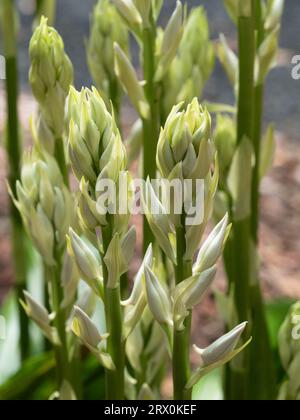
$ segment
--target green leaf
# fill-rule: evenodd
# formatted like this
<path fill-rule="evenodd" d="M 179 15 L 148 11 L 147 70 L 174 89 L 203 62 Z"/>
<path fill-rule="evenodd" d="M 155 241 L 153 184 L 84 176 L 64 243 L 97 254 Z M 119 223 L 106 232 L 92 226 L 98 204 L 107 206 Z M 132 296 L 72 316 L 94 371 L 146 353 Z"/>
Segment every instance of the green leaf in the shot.
<path fill-rule="evenodd" d="M 7 400 L 22 399 L 22 397 L 30 391 L 33 391 L 35 387 L 37 387 L 54 368 L 55 364 L 54 358 L 52 353 L 45 353 L 47 354 L 39 355 L 27 360 L 19 371 L 9 379 L 2 385 L 0 387 L 0 400 Z"/>
<path fill-rule="evenodd" d="M 204 401 L 208 400 L 212 401 L 215 400 L 223 400 L 224 398 L 222 382 L 222 369 L 216 369 L 210 373 L 202 379 L 194 386 L 193 390 L 192 399 L 195 400 L 204 400 Z"/>

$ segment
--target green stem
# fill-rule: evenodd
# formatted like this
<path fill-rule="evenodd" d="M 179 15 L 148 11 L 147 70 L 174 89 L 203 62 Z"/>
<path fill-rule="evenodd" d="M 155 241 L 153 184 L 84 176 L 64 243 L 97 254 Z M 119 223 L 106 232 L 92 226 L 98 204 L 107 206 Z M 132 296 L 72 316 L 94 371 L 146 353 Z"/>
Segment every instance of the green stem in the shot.
<path fill-rule="evenodd" d="M 66 162 L 64 143 L 62 138 L 58 138 L 55 142 L 55 158 L 58 164 L 62 174 L 64 181 L 65 184 L 68 188 L 69 184 L 69 173 L 68 168 Z"/>
<path fill-rule="evenodd" d="M 4 48 L 5 53 L 6 83 L 7 119 L 7 132 L 6 145 L 9 167 L 9 173 L 8 177 L 10 186 L 15 196 L 16 192 L 16 183 L 20 176 L 20 165 L 22 149 L 19 136 L 19 124 L 17 104 L 18 100 L 18 78 L 17 51 L 14 2 L 10 0 L 4 0 L 2 6 L 2 24 Z M 26 287 L 26 280 L 28 272 L 28 259 L 26 241 L 26 236 L 22 224 L 22 220 L 18 211 L 10 201 L 11 213 L 12 239 L 12 247 L 16 280 L 17 296 L 23 299 L 23 291 Z M 30 352 L 29 323 L 28 318 L 23 310 L 19 307 L 20 339 L 20 343 L 21 359 L 24 360 L 29 356 Z"/>
<path fill-rule="evenodd" d="M 41 17 L 42 16 L 44 16 L 48 18 L 48 25 L 53 26 L 55 21 L 56 9 L 56 0 L 37 0 L 36 14 L 36 18 L 37 22 Z"/>
<path fill-rule="evenodd" d="M 255 52 L 255 31 L 252 7 L 250 7 L 251 2 L 247 0 L 251 11 L 249 16 L 243 15 L 239 16 L 238 22 L 239 44 L 239 84 L 238 105 L 237 128 L 237 144 L 240 145 L 244 138 L 253 141 L 254 97 L 254 74 Z M 233 246 L 235 258 L 234 284 L 232 285 L 234 293 L 234 300 L 238 324 L 247 320 L 251 321 L 250 298 L 251 264 L 251 247 L 251 220 L 250 214 L 239 220 L 234 220 L 233 227 Z M 246 350 L 241 357 L 241 365 L 239 370 L 231 369 L 232 375 L 230 379 L 231 395 L 227 398 L 232 399 L 243 400 L 247 399 L 248 388 L 247 379 L 249 364 L 249 351 Z M 237 175 L 237 180 L 243 182 L 243 173 Z M 243 340 L 245 341 L 249 338 L 248 332 L 244 335 Z M 246 7 L 246 3 L 241 3 L 240 7 Z M 240 186 L 237 191 L 244 191 Z"/>
<path fill-rule="evenodd" d="M 252 282 L 250 297 L 251 297 L 252 318 L 253 330 L 252 328 L 253 343 L 250 349 L 249 390 L 248 398 L 252 400 L 267 400 L 276 398 L 276 378 L 274 362 L 270 341 L 263 299 L 259 279 L 259 274 L 253 270 L 255 277 Z M 259 239 L 260 199 L 260 171 L 261 149 L 262 127 L 264 103 L 264 84 L 262 83 L 254 87 L 254 123 L 253 146 L 255 157 L 255 164 L 253 169 L 252 180 L 251 229 L 253 243 L 258 247 Z M 256 43 L 256 49 L 258 50 L 264 39 L 264 22 L 262 14 L 261 0 L 253 0 L 253 9 L 255 13 Z M 256 261 L 252 262 L 256 265 Z"/>
<path fill-rule="evenodd" d="M 53 323 L 57 330 L 60 342 L 60 345 L 54 346 L 54 349 L 56 360 L 58 390 L 64 381 L 66 381 L 75 389 L 72 382 L 72 373 L 70 367 L 70 361 L 68 351 L 66 328 L 66 315 L 64 309 L 62 309 L 61 304 L 63 300 L 63 289 L 61 285 L 61 266 L 62 268 L 61 260 L 62 256 L 58 254 L 56 258 L 57 265 L 54 267 L 48 267 L 48 273 L 47 277 L 50 281 L 51 299 L 51 304 L 52 310 L 55 315 Z"/>
<path fill-rule="evenodd" d="M 120 282 L 118 280 L 118 285 L 116 288 L 112 289 L 108 287 L 108 271 L 103 260 L 103 273 L 105 292 L 105 308 L 107 331 L 109 334 L 107 345 L 107 350 L 110 355 L 115 366 L 115 370 L 106 370 L 106 398 L 109 400 L 124 400 L 124 381 L 125 359 L 125 343 L 123 337 L 123 315 L 120 302 L 121 302 Z M 104 258 L 112 238 L 112 224 L 106 228 L 102 228 L 104 254 Z"/>
<path fill-rule="evenodd" d="M 190 366 L 190 344 L 191 322 L 192 316 L 190 314 L 184 324 L 184 329 L 181 331 L 177 331 L 174 327 L 173 344 L 173 358 L 172 356 L 173 375 L 174 400 L 191 400 L 192 396 L 192 391 L 186 389 L 186 385 L 190 378 L 191 371 Z M 176 284 L 179 284 L 192 275 L 192 262 L 184 260 L 186 249 L 185 223 L 183 218 L 182 227 L 177 228 L 176 232 L 177 250 L 177 265 L 175 268 L 175 272 Z"/>
<path fill-rule="evenodd" d="M 159 89 L 154 80 L 155 72 L 155 49 L 156 29 L 155 24 L 153 21 L 152 26 L 143 30 L 143 52 L 144 74 L 144 78 L 146 82 L 145 91 L 146 96 L 150 109 L 150 114 L 149 118 L 143 120 L 143 134 L 144 140 L 143 149 L 144 179 L 148 177 L 151 179 L 156 179 L 156 152 L 159 133 L 159 103 L 158 99 Z M 144 218 L 144 251 L 145 253 L 149 245 L 154 239 L 152 232 L 147 222 L 146 218 Z"/>

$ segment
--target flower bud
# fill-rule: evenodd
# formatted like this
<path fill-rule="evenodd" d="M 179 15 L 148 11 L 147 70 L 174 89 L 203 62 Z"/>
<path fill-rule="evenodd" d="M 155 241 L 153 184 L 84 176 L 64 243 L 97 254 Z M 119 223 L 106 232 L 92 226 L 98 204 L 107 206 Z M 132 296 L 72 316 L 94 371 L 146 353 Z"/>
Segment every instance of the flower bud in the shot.
<path fill-rule="evenodd" d="M 210 286 L 216 274 L 216 265 L 207 270 L 190 278 L 185 280 L 178 285 L 175 290 L 174 295 L 174 306 L 173 310 L 175 327 L 178 332 L 184 328 L 184 322 L 190 311 L 196 306 L 200 303 L 205 293 Z"/>
<path fill-rule="evenodd" d="M 122 16 L 131 28 L 135 28 L 137 25 L 138 27 L 143 23 L 142 18 L 133 0 L 113 0 L 113 2 Z"/>
<path fill-rule="evenodd" d="M 31 63 L 29 78 L 33 93 L 40 106 L 40 114 L 39 118 L 44 121 L 37 126 L 39 138 L 47 131 L 50 138 L 50 132 L 55 139 L 61 138 L 63 132 L 64 122 L 64 113 L 65 101 L 69 91 L 69 88 L 73 81 L 73 70 L 72 65 L 67 55 L 65 54 L 63 42 L 57 31 L 47 25 L 47 19 L 42 16 L 40 24 L 36 29 L 30 42 L 29 52 Z M 48 151 L 54 152 L 47 148 Z"/>
<path fill-rule="evenodd" d="M 260 46 L 258 50 L 257 60 L 256 65 L 256 72 L 255 79 L 257 85 L 263 84 L 269 72 L 276 63 L 276 59 L 278 51 L 278 39 L 280 28 L 279 24 L 273 31 L 268 34 L 263 42 Z"/>
<path fill-rule="evenodd" d="M 175 106 L 169 116 L 165 126 L 160 135 L 157 152 L 157 164 L 162 176 L 168 178 L 175 166 L 182 161 L 183 174 L 185 179 L 205 179 L 210 169 L 213 162 L 213 147 L 210 139 L 211 131 L 211 119 L 209 113 L 200 106 L 196 97 L 184 112 L 179 112 L 181 105 Z"/>
<path fill-rule="evenodd" d="M 145 266 L 145 286 L 147 295 L 147 299 L 150 310 L 153 316 L 158 323 L 164 326 L 172 326 L 173 324 L 171 312 L 171 307 L 170 300 L 166 292 L 155 275 L 149 267 Z"/>
<path fill-rule="evenodd" d="M 203 7 L 197 7 L 190 12 L 179 47 L 178 52 L 163 80 L 164 102 L 164 110 L 166 116 L 171 111 L 172 107 L 175 103 L 183 102 L 186 106 L 196 96 L 201 97 L 204 86 L 211 74 L 214 64 L 214 50 L 213 45 L 210 41 L 209 27 L 207 17 Z"/>
<path fill-rule="evenodd" d="M 200 250 L 195 264 L 193 268 L 193 273 L 200 273 L 210 268 L 216 264 L 222 253 L 224 248 L 225 243 L 229 233 L 228 226 L 228 213 L 225 216 L 214 229 L 208 237 L 202 246 Z"/>
<path fill-rule="evenodd" d="M 203 362 L 203 366 L 213 365 L 225 359 L 235 350 L 242 335 L 247 325 L 247 322 L 241 324 L 228 333 L 223 336 L 217 340 L 212 344 L 205 349 L 200 349 L 195 346 L 195 351 L 200 354 Z"/>
<path fill-rule="evenodd" d="M 226 183 L 229 169 L 233 158 L 236 145 L 236 127 L 235 123 L 232 118 L 228 117 L 229 116 L 218 115 L 216 127 L 214 133 L 214 141 L 218 154 L 220 158 L 219 162 L 220 166 L 220 180 L 223 186 Z"/>
<path fill-rule="evenodd" d="M 130 99 L 134 106 L 141 116 L 143 118 L 147 119 L 149 116 L 149 105 L 146 99 L 144 91 L 141 84 L 138 79 L 135 70 L 132 65 L 128 58 L 124 52 L 117 43 L 114 44 L 115 58 L 115 70 L 116 74 L 128 95 Z"/>
<path fill-rule="evenodd" d="M 109 106 L 111 84 L 114 84 L 117 88 L 115 101 L 119 102 L 122 93 L 114 72 L 114 57 L 113 46 L 116 41 L 121 46 L 122 50 L 128 53 L 128 32 L 114 5 L 108 0 L 102 0 L 97 3 L 94 9 L 92 17 L 90 37 L 87 44 L 87 55 L 89 68 L 93 79 L 97 88 L 105 100 L 106 105 Z"/>
<path fill-rule="evenodd" d="M 229 80 L 233 87 L 236 87 L 238 82 L 239 68 L 238 58 L 236 55 L 229 46 L 225 37 L 222 33 L 220 36 L 220 43 L 218 46 L 218 56 L 220 61 L 223 66 Z"/>
<path fill-rule="evenodd" d="M 160 58 L 155 76 L 155 80 L 158 82 L 162 79 L 176 55 L 180 42 L 182 38 L 184 28 L 183 25 L 183 8 L 181 2 L 177 0 L 176 8 L 171 17 L 165 30 L 162 42 L 160 53 Z"/>
<path fill-rule="evenodd" d="M 270 0 L 268 2 L 266 14 L 265 26 L 265 30 L 269 32 L 273 30 L 280 23 L 282 16 L 284 8 L 284 0 Z"/>
<path fill-rule="evenodd" d="M 65 237 L 68 231 L 69 227 L 73 222 L 74 216 L 71 194 L 65 186 L 60 172 L 55 159 L 46 153 L 41 154 L 34 150 L 30 153 L 25 154 L 21 171 L 21 180 L 17 182 L 16 186 L 17 196 L 13 197 L 15 204 L 19 210 L 26 229 L 35 246 L 47 265 L 51 266 L 55 264 L 54 257 L 54 253 L 55 249 L 62 249 L 65 244 Z"/>
<path fill-rule="evenodd" d="M 118 173 L 126 167 L 126 153 L 123 145 L 113 116 L 108 112 L 104 102 L 96 89 L 92 87 L 92 90 L 84 89 L 79 93 L 71 89 L 68 104 L 68 116 L 70 120 L 69 139 L 69 153 L 72 167 L 76 176 L 80 182 L 83 176 L 88 182 L 91 188 L 95 189 L 97 178 L 106 167 L 114 168 L 114 172 Z M 92 198 L 95 199 L 96 192 L 92 190 Z"/>
<path fill-rule="evenodd" d="M 97 328 L 90 318 L 82 311 L 79 307 L 75 306 L 74 311 L 74 315 L 72 325 L 72 331 L 83 343 L 98 359 L 103 366 L 111 370 L 115 368 L 113 362 L 108 354 L 103 352 L 99 347 L 102 342 L 106 340 L 107 336 L 101 336 Z"/>
<path fill-rule="evenodd" d="M 59 345 L 59 340 L 57 332 L 55 328 L 51 327 L 50 315 L 45 307 L 36 301 L 28 292 L 24 291 L 25 302 L 21 300 L 21 304 L 27 315 L 30 318 L 37 324 L 43 333 L 48 339 L 51 342 L 55 345 Z"/>
<path fill-rule="evenodd" d="M 98 296 L 102 297 L 102 275 L 100 259 L 98 259 L 92 251 L 90 247 L 75 233 L 73 229 L 70 229 L 69 234 L 68 240 L 69 250 L 74 258 L 77 265 L 79 271 L 81 275 L 86 282 Z"/>

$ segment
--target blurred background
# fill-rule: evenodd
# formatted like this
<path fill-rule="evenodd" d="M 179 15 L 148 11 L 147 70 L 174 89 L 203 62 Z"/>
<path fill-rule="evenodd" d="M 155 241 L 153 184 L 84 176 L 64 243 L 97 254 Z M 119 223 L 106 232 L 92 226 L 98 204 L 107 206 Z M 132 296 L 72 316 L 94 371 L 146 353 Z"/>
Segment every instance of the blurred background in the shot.
<path fill-rule="evenodd" d="M 261 256 L 263 261 L 262 274 L 265 295 L 267 299 L 288 297 L 294 299 L 300 298 L 300 219 L 299 215 L 300 201 L 300 81 L 293 80 L 291 76 L 291 60 L 293 56 L 300 53 L 300 2 L 296 0 L 287 0 L 283 19 L 278 67 L 272 71 L 267 83 L 264 120 L 266 124 L 274 120 L 277 133 L 277 151 L 274 167 L 263 183 L 262 192 Z M 86 64 L 85 40 L 89 32 L 89 20 L 94 0 L 58 0 L 56 27 L 64 39 L 66 50 L 74 64 L 76 88 L 92 83 Z M 19 0 L 20 23 L 19 42 L 20 98 L 19 106 L 22 125 L 22 136 L 27 145 L 31 140 L 28 131 L 28 121 L 35 108 L 27 81 L 29 67 L 28 50 L 29 41 L 32 33 L 32 15 L 34 8 L 34 0 Z M 8 204 L 5 182 L 5 155 L 2 143 L 0 149 L 0 303 L 13 283 L 13 272 L 10 261 L 10 252 Z M 236 32 L 224 9 L 222 0 L 187 0 L 188 6 L 203 5 L 207 11 L 211 28 L 211 38 L 217 41 L 219 34 L 224 33 L 232 46 L 236 48 Z M 204 98 L 210 101 L 234 104 L 234 100 L 232 90 L 220 65 L 217 61 L 215 71 L 205 90 Z M 214 335 L 219 327 L 213 300 L 208 298 L 199 314 L 204 326 L 209 322 L 209 334 Z M 4 84 L 0 79 L 0 138 L 3 138 L 5 115 Z M 176 0 L 165 0 L 161 20 L 163 25 L 174 8 Z M 125 126 L 129 127 L 135 117 L 129 104 L 125 104 L 123 116 Z M 221 273 L 219 280 L 220 287 L 224 287 L 224 281 Z M 137 52 L 134 46 L 132 52 L 137 64 Z M 214 319 L 216 324 L 215 330 L 213 326 Z"/>

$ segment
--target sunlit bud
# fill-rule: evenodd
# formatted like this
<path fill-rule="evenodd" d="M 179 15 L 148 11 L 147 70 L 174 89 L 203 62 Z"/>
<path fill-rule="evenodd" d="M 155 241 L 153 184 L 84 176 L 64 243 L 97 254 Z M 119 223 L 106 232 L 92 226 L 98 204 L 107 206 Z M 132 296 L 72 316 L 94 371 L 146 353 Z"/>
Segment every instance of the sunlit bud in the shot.
<path fill-rule="evenodd" d="M 80 273 L 83 278 L 87 283 L 97 294 L 101 296 L 102 288 L 102 277 L 101 264 L 89 246 L 70 228 L 69 235 L 70 235 L 68 239 L 69 243 L 69 249 L 72 253 Z"/>
<path fill-rule="evenodd" d="M 148 118 L 150 110 L 145 95 L 144 91 L 141 84 L 138 79 L 134 68 L 126 55 L 117 43 L 114 44 L 115 58 L 115 70 L 116 74 L 136 109 L 143 118 Z"/>
<path fill-rule="evenodd" d="M 211 133 L 211 119 L 209 113 L 200 106 L 196 98 L 188 106 L 186 111 L 180 112 L 182 105 L 178 105 L 173 108 L 160 135 L 157 152 L 157 165 L 163 177 L 168 178 L 175 166 L 182 161 L 183 174 L 185 179 L 205 179 L 210 169 L 213 162 L 213 146 L 210 139 Z"/>
<path fill-rule="evenodd" d="M 177 1 L 176 9 L 172 15 L 165 30 L 162 42 L 160 53 L 160 58 L 155 78 L 156 81 L 160 81 L 163 77 L 176 55 L 180 42 L 182 38 L 184 27 L 183 8 L 181 2 Z"/>
<path fill-rule="evenodd" d="M 108 107 L 109 106 L 111 85 L 113 82 L 117 90 L 115 94 L 114 102 L 119 102 L 121 95 L 121 89 L 118 85 L 114 71 L 114 56 L 113 45 L 115 41 L 120 45 L 123 51 L 128 52 L 128 31 L 125 25 L 115 7 L 109 0 L 101 0 L 95 6 L 92 17 L 90 36 L 87 45 L 87 55 L 89 68 L 93 79 L 97 88 L 101 93 Z"/>
<path fill-rule="evenodd" d="M 218 46 L 218 56 L 226 72 L 228 78 L 232 85 L 233 86 L 235 87 L 238 81 L 239 69 L 238 58 L 236 55 L 229 46 L 225 37 L 222 33 L 220 36 L 220 43 Z"/>
<path fill-rule="evenodd" d="M 175 103 L 183 102 L 186 106 L 196 96 L 201 97 L 204 86 L 211 74 L 214 64 L 214 48 L 210 38 L 208 21 L 204 7 L 195 7 L 189 14 L 184 30 L 183 36 L 176 56 L 163 80 L 164 92 L 164 110 L 166 116 L 171 111 L 172 107 Z"/>
<path fill-rule="evenodd" d="M 150 12 L 151 12 L 152 0 L 134 0 L 134 2 L 142 18 L 144 27 L 148 27 L 149 26 Z"/>
<path fill-rule="evenodd" d="M 135 28 L 133 27 L 139 26 L 141 25 L 143 21 L 141 16 L 133 0 L 113 0 L 113 2 L 116 6 L 120 13 L 129 25 L 129 26 Z"/>
<path fill-rule="evenodd" d="M 32 208 L 30 216 L 30 220 L 28 222 L 30 232 L 35 245 L 40 254 L 47 265 L 51 266 L 55 265 L 54 254 L 54 247 L 55 239 L 52 225 L 50 221 L 47 217 L 45 213 L 40 204 L 39 204 L 36 210 Z"/>
<path fill-rule="evenodd" d="M 203 366 L 213 365 L 221 361 L 226 359 L 236 349 L 241 337 L 247 326 L 247 322 L 241 324 L 228 333 L 223 336 L 217 340 L 212 344 L 205 349 L 200 349 L 195 346 L 195 350 L 201 357 L 203 362 Z"/>
<path fill-rule="evenodd" d="M 162 325 L 167 325 L 172 326 L 173 324 L 171 312 L 171 308 L 170 299 L 164 289 L 155 275 L 149 267 L 145 266 L 145 286 L 147 295 L 147 299 L 150 310 L 153 316 L 158 323 Z"/>
<path fill-rule="evenodd" d="M 268 31 L 272 31 L 280 23 L 282 16 L 284 8 L 285 1 L 283 0 L 269 0 L 267 6 L 265 28 Z"/>
<path fill-rule="evenodd" d="M 68 94 L 69 88 L 73 81 L 73 70 L 72 65 L 67 55 L 65 54 L 63 41 L 54 28 L 47 26 L 47 19 L 42 16 L 40 24 L 36 29 L 31 39 L 29 49 L 31 64 L 29 78 L 33 93 L 39 103 L 41 111 L 40 117 L 44 120 L 43 124 L 38 126 L 44 129 L 38 134 L 45 132 L 45 125 L 56 138 L 60 138 L 62 134 L 64 122 L 64 108 L 65 100 Z"/>
<path fill-rule="evenodd" d="M 224 248 L 225 242 L 229 234 L 228 229 L 228 213 L 225 216 L 214 229 L 208 237 L 202 246 L 198 254 L 197 260 L 193 268 L 193 273 L 199 273 L 208 269 L 217 263 L 218 260 L 221 255 Z"/>
<path fill-rule="evenodd" d="M 142 289 L 139 297 L 136 302 L 132 305 L 128 305 L 125 309 L 124 324 L 124 339 L 128 339 L 127 338 L 131 333 L 136 326 L 140 321 L 146 307 L 147 303 L 147 301 L 144 290 Z"/>
<path fill-rule="evenodd" d="M 189 314 L 192 309 L 200 303 L 205 293 L 212 283 L 216 273 L 216 266 L 214 266 L 209 269 L 201 273 L 190 278 L 185 280 L 176 287 L 174 294 L 174 306 L 173 310 L 174 322 L 176 330 L 180 331 L 184 326 L 184 322 L 186 318 Z"/>
<path fill-rule="evenodd" d="M 103 365 L 105 367 L 109 369 L 114 369 L 113 363 L 109 355 L 103 352 L 99 347 L 100 343 L 101 343 L 107 339 L 107 335 L 102 337 L 97 328 L 90 318 L 78 307 L 75 305 L 72 326 L 72 331 L 83 343 L 98 359 Z"/>
<path fill-rule="evenodd" d="M 261 145 L 261 149 L 260 170 L 260 179 L 263 179 L 264 177 L 271 168 L 273 164 L 274 159 L 276 150 L 276 143 L 274 129 L 274 127 L 271 123 L 267 129 L 265 134 L 263 137 Z"/>
<path fill-rule="evenodd" d="M 39 327 L 43 333 L 53 344 L 57 345 L 59 344 L 59 340 L 57 332 L 55 328 L 51 327 L 50 315 L 44 306 L 37 302 L 28 292 L 24 291 L 25 302 L 21 301 L 21 303 L 28 317 L 32 319 Z"/>

